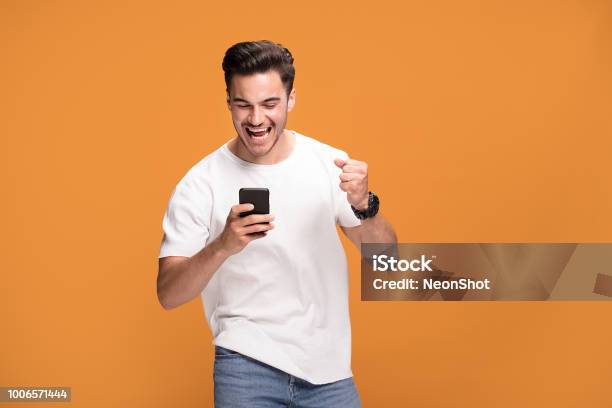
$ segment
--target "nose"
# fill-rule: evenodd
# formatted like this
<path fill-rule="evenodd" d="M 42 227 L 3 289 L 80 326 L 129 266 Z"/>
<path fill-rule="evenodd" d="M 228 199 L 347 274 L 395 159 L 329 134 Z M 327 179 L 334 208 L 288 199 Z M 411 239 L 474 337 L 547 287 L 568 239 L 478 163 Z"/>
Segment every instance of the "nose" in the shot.
<path fill-rule="evenodd" d="M 261 125 L 263 122 L 263 113 L 261 109 L 257 106 L 254 106 L 251 111 L 248 118 L 250 125 L 255 127 Z"/>

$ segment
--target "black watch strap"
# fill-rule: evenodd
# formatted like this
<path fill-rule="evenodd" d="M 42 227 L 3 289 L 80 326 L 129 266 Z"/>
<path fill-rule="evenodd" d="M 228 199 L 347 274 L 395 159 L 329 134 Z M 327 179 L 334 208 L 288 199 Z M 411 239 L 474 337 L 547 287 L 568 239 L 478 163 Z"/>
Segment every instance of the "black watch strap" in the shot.
<path fill-rule="evenodd" d="M 361 220 L 374 217 L 377 213 L 379 209 L 379 199 L 374 193 L 370 191 L 368 195 L 368 205 L 366 209 L 362 210 L 358 210 L 351 205 L 351 207 L 356 217 Z"/>

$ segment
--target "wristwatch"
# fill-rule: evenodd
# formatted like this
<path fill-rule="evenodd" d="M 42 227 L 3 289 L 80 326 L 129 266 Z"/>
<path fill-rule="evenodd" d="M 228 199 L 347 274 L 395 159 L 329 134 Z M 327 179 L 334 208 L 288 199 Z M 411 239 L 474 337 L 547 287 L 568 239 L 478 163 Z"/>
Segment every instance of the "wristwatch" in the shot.
<path fill-rule="evenodd" d="M 366 209 L 362 210 L 357 209 L 351 205 L 351 208 L 357 218 L 361 220 L 374 217 L 377 213 L 379 209 L 379 199 L 374 193 L 370 191 L 368 197 L 368 204 Z"/>

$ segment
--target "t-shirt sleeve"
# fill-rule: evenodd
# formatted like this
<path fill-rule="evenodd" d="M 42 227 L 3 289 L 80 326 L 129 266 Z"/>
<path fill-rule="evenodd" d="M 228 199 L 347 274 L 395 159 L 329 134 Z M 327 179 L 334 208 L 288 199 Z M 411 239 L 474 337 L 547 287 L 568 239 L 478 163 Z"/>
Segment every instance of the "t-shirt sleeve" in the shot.
<path fill-rule="evenodd" d="M 210 227 L 206 209 L 210 207 L 210 199 L 205 192 L 201 191 L 193 184 L 181 182 L 175 187 L 168 204 L 162 223 L 164 233 L 161 244 L 159 258 L 170 256 L 181 256 L 190 257 L 194 255 L 204 247 L 209 236 Z"/>
<path fill-rule="evenodd" d="M 341 150 L 336 149 L 334 156 L 332 159 L 332 165 L 334 169 L 335 179 L 333 180 L 336 209 L 336 222 L 342 227 L 353 227 L 361 225 L 361 221 L 357 218 L 353 212 L 350 204 L 347 199 L 347 193 L 341 190 L 339 186 L 340 182 L 339 176 L 343 171 L 335 165 L 333 161 L 336 158 L 340 158 L 346 161 L 349 157 L 347 153 Z"/>

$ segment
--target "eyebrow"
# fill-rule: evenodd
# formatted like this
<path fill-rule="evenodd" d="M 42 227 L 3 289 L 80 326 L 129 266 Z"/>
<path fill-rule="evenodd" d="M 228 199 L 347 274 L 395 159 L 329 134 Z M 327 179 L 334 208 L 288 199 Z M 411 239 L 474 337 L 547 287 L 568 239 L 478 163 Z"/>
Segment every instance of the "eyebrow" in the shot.
<path fill-rule="evenodd" d="M 271 97 L 264 100 L 263 103 L 276 102 L 281 101 L 281 98 L 277 97 Z M 240 102 L 249 104 L 251 103 L 246 100 L 241 98 L 236 97 L 238 98 L 233 98 L 233 101 L 236 102 Z"/>

